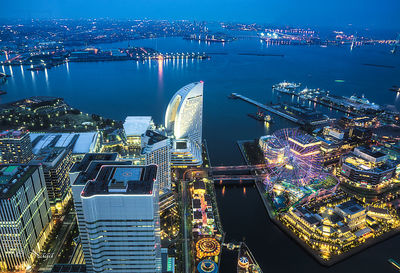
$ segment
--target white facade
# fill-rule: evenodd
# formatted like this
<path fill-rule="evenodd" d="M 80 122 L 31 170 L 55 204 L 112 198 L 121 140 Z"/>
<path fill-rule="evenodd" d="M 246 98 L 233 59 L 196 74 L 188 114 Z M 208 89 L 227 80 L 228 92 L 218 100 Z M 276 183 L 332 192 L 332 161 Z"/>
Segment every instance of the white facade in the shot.
<path fill-rule="evenodd" d="M 87 232 L 93 272 L 125 272 L 156 273 L 161 272 L 161 252 L 159 206 L 159 188 L 155 170 L 149 181 L 145 180 L 135 181 L 140 177 L 148 177 L 142 173 L 149 167 L 133 166 L 109 166 L 103 167 L 95 181 L 88 182 L 81 195 L 83 213 Z M 130 183 L 146 184 L 151 183 L 150 191 L 140 192 L 131 187 Z M 112 175 L 102 173 L 108 168 L 115 168 L 108 172 Z M 96 183 L 104 183 L 100 189 Z"/>
<path fill-rule="evenodd" d="M 201 145 L 202 139 L 202 127 L 203 105 L 203 82 L 196 82 L 187 85 L 178 90 L 172 98 L 168 105 L 165 118 L 165 126 L 167 131 L 172 132 L 176 139 L 189 139 Z"/>
<path fill-rule="evenodd" d="M 167 190 L 171 189 L 171 139 L 166 139 L 151 145 L 147 145 L 144 151 L 145 155 L 145 165 L 155 164 L 158 166 L 157 173 L 157 180 L 159 181 L 160 189 L 163 190 Z"/>
<path fill-rule="evenodd" d="M 88 153 L 81 161 L 74 164 L 69 174 L 75 210 L 76 211 L 79 233 L 87 271 L 88 273 L 93 272 L 92 262 L 91 258 L 88 233 L 86 228 L 86 224 L 83 212 L 81 194 L 87 182 L 95 178 L 101 166 L 112 165 L 131 165 L 131 161 L 115 161 L 117 157 L 117 153 Z"/>

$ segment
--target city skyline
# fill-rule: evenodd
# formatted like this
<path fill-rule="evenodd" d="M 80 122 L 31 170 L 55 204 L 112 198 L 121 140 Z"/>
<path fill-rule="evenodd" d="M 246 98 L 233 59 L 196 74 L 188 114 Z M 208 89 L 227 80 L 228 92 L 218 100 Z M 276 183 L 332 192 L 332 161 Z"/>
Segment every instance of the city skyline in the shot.
<path fill-rule="evenodd" d="M 93 2 L 89 1 L 84 2 L 75 0 L 69 1 L 52 1 L 42 0 L 33 2 L 26 0 L 15 2 L 9 1 L 4 3 L 0 18 L 29 19 L 39 18 L 43 19 L 48 18 L 102 18 L 135 19 L 183 20 L 241 22 L 248 23 L 261 23 L 275 25 L 285 25 L 318 27 L 345 27 L 351 25 L 358 28 L 395 29 L 400 26 L 400 21 L 397 15 L 396 11 L 400 9 L 400 3 L 395 0 L 389 0 L 382 2 L 373 0 L 365 1 L 360 0 L 352 1 L 327 1 L 323 2 L 315 0 L 304 2 L 292 0 L 278 1 L 258 1 L 254 0 L 245 2 L 238 0 L 228 1 L 205 1 L 189 2 L 181 0 L 173 1 L 160 1 L 156 0 L 150 1 L 141 0 L 133 2 L 118 0 L 111 4 L 105 0 Z"/>

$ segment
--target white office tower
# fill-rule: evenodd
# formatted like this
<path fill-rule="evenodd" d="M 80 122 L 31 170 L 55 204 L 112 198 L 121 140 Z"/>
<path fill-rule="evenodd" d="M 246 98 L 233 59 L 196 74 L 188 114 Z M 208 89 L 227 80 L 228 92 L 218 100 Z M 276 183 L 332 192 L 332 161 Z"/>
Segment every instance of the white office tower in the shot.
<path fill-rule="evenodd" d="M 81 194 L 87 182 L 95 179 L 101 167 L 107 165 L 132 165 L 132 161 L 115 161 L 117 157 L 118 153 L 87 153 L 80 162 L 76 162 L 71 169 L 69 174 L 72 191 L 75 210 L 77 215 L 77 219 L 79 234 L 81 241 L 87 272 L 93 272 L 89 243 L 88 233 L 86 229 L 86 224 L 83 212 Z"/>
<path fill-rule="evenodd" d="M 161 272 L 161 250 L 159 208 L 159 188 L 157 178 L 157 165 L 141 166 L 126 166 L 116 165 L 114 166 L 102 166 L 99 171 L 95 180 L 89 181 L 85 186 L 81 194 L 82 206 L 87 232 L 93 272 L 121 272 L 126 273 L 131 272 L 150 273 Z"/>
<path fill-rule="evenodd" d="M 172 165 L 178 167 L 197 166 L 202 164 L 201 152 L 202 150 L 202 126 L 203 104 L 203 82 L 196 82 L 187 85 L 178 90 L 172 98 L 168 105 L 165 118 L 165 126 L 168 133 L 174 137 L 174 145 L 172 159 Z"/>

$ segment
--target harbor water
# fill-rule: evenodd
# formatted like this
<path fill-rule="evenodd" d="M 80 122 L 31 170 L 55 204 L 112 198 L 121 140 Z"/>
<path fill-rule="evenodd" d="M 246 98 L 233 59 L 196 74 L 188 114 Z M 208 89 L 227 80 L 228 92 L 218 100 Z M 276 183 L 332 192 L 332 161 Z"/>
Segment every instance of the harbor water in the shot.
<path fill-rule="evenodd" d="M 289 46 L 270 46 L 256 39 L 240 40 L 224 44 L 220 43 L 212 44 L 184 40 L 180 38 L 161 38 L 157 39 L 131 41 L 129 45 L 152 47 L 162 52 L 210 52 L 210 60 L 157 60 L 141 62 L 131 61 L 88 63 L 71 63 L 55 67 L 49 70 L 34 72 L 18 66 L 0 67 L 0 71 L 12 75 L 0 88 L 8 93 L 0 97 L 0 104 L 31 96 L 50 96 L 63 97 L 68 104 L 85 112 L 98 114 L 110 118 L 122 120 L 129 115 L 151 115 L 157 124 L 162 124 L 167 104 L 174 93 L 188 82 L 204 80 L 204 109 L 203 134 L 207 141 L 212 165 L 234 165 L 243 163 L 235 141 L 242 139 L 254 139 L 281 128 L 297 126 L 291 122 L 272 115 L 274 123 L 267 125 L 248 117 L 247 113 L 256 113 L 256 107 L 242 101 L 227 99 L 231 93 L 235 92 L 265 104 L 282 99 L 271 91 L 272 85 L 285 80 L 302 83 L 303 87 L 327 89 L 333 94 L 350 96 L 354 94 L 362 95 L 378 104 L 400 106 L 399 95 L 388 90 L 394 85 L 400 86 L 400 54 L 392 55 L 388 46 L 369 46 L 356 48 L 350 51 L 349 47 Z M 330 268 L 323 268 L 299 246 L 271 222 L 255 187 L 247 186 L 245 190 L 241 187 L 217 187 L 218 203 L 223 225 L 228 240 L 237 241 L 245 240 L 264 272 L 393 272 L 392 266 L 386 262 L 388 258 L 400 259 L 400 236 L 392 238 Z M 237 266 L 227 259 L 222 259 L 220 272 L 233 273 Z M 128 47 L 128 41 L 99 47 L 104 48 Z M 340 116 L 337 112 L 324 109 L 329 115 Z M 244 55 L 239 53 L 260 53 L 260 55 Z M 373 64 L 385 66 L 373 66 L 364 64 Z M 279 56 L 260 56 L 267 54 Z"/>

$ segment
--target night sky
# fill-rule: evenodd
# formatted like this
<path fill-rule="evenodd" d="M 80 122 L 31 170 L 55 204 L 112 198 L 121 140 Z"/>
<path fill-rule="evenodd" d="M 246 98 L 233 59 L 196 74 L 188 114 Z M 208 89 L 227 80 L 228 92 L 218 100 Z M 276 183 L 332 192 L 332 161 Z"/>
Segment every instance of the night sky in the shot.
<path fill-rule="evenodd" d="M 379 29 L 400 29 L 400 0 L 291 0 L 169 0 L 72 0 L 3 0 L 0 7 L 0 18 L 19 18 L 23 19 L 36 18 L 99 18 L 104 17 L 124 19 L 176 19 L 232 21 L 267 23 L 283 25 L 315 26 L 330 27 L 352 24 L 359 27 L 367 27 Z"/>

